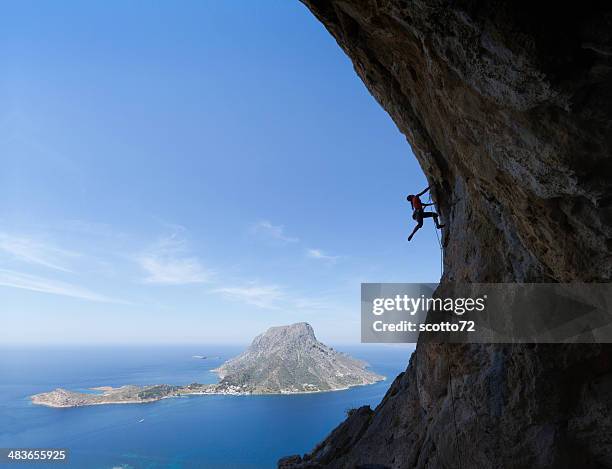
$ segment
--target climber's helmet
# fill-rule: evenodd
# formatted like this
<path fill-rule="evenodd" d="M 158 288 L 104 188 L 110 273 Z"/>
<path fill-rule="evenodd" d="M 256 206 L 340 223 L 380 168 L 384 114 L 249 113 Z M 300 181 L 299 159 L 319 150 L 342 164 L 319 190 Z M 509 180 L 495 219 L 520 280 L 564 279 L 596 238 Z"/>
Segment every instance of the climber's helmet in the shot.
<path fill-rule="evenodd" d="M 407 200 L 410 201 L 415 197 L 415 196 L 411 194 L 407 196 Z"/>

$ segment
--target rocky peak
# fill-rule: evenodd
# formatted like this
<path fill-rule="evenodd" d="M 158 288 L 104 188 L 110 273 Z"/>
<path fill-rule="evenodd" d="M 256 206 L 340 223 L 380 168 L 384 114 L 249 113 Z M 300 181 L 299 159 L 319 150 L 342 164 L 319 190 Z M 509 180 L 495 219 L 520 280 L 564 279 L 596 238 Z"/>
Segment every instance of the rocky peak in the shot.
<path fill-rule="evenodd" d="M 316 339 L 313 328 L 307 323 L 302 322 L 286 326 L 273 327 L 255 338 L 245 352 L 223 364 L 217 371 L 222 380 L 220 384 L 242 388 L 247 392 L 262 393 L 279 392 L 283 393 L 298 392 L 311 392 L 342 389 L 357 385 L 370 384 L 384 378 L 366 369 L 366 363 L 336 351 Z"/>
<path fill-rule="evenodd" d="M 300 346 L 309 345 L 313 343 L 319 343 L 316 339 L 314 331 L 311 325 L 305 322 L 299 322 L 292 325 L 271 327 L 265 332 L 255 337 L 249 349 L 253 350 L 264 349 L 274 347 L 291 346 L 289 345 Z"/>

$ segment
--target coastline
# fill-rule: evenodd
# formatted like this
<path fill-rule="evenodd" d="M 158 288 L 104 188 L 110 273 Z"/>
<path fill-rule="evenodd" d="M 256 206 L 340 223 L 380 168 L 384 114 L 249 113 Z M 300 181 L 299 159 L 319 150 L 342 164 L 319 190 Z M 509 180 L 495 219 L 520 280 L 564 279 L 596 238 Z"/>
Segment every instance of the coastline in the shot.
<path fill-rule="evenodd" d="M 315 390 L 285 390 L 265 392 L 259 391 L 241 391 L 233 387 L 229 389 L 216 389 L 220 383 L 215 384 L 197 385 L 198 386 L 207 387 L 203 390 L 190 390 L 185 387 L 179 387 L 175 389 L 168 385 L 158 385 L 138 387 L 129 385 L 114 388 L 110 386 L 98 386 L 89 389 L 104 391 L 103 394 L 93 394 L 79 393 L 59 388 L 55 390 L 29 396 L 31 404 L 60 409 L 101 405 L 126 404 L 143 404 L 155 402 L 165 399 L 187 396 L 221 395 L 232 396 L 251 396 L 282 395 L 286 396 L 344 391 L 353 388 L 371 385 L 388 380 L 386 376 L 379 375 L 381 379 L 376 379 L 368 383 L 363 383 L 331 389 Z M 168 386 L 173 389 L 167 393 L 158 397 L 147 398 L 131 397 L 122 399 L 123 393 L 129 390 L 138 394 L 161 386 Z M 196 386 L 192 384 L 186 386 Z M 58 402 L 58 398 L 63 401 Z"/>

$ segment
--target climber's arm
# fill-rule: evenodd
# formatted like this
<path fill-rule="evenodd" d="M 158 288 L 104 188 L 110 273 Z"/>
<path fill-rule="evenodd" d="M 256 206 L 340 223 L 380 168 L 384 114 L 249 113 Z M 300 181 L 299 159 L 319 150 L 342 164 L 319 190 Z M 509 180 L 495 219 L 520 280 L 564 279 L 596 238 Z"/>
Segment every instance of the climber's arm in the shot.
<path fill-rule="evenodd" d="M 417 194 L 417 196 L 421 196 L 427 192 L 430 188 L 429 185 L 428 187 L 424 189 L 424 190 Z"/>

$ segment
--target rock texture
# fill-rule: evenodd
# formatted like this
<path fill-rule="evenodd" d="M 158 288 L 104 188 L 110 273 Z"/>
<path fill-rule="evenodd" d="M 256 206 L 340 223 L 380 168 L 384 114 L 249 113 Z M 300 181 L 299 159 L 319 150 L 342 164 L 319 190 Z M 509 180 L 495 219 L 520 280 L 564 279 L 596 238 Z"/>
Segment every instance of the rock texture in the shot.
<path fill-rule="evenodd" d="M 562 3 L 500 0 L 303 0 L 352 60 L 357 74 L 406 136 L 433 189 L 435 201 L 447 227 L 444 236 L 444 282 L 609 282 L 612 275 L 612 9 L 610 2 Z M 374 413 L 364 409 L 354 413 L 309 455 L 281 461 L 281 467 L 504 468 L 612 468 L 612 349 L 608 346 L 495 346 L 419 344 L 405 373 L 398 377 Z"/>
<path fill-rule="evenodd" d="M 221 379 L 220 385 L 246 388 L 251 393 L 286 393 L 326 391 L 344 389 L 353 386 L 371 384 L 385 378 L 366 369 L 366 363 L 338 352 L 318 341 L 311 326 L 307 323 L 297 323 L 289 326 L 273 327 L 255 338 L 249 348 L 239 356 L 224 363 L 217 371 Z"/>

